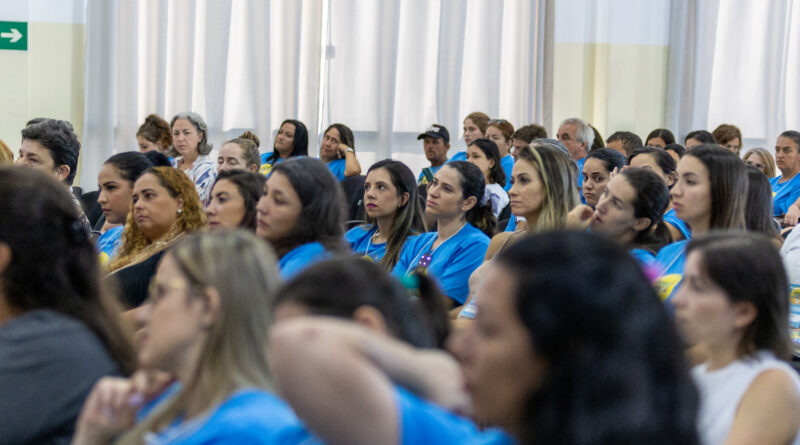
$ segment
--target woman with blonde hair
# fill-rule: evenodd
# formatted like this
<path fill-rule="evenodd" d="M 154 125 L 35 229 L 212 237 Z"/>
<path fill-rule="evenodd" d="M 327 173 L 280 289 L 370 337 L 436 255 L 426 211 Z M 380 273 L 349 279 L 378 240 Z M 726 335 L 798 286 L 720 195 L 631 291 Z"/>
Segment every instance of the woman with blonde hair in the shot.
<path fill-rule="evenodd" d="M 148 301 L 137 314 L 139 343 L 138 358 L 141 370 L 157 369 L 171 374 L 178 381 L 166 390 L 155 403 L 139 409 L 146 401 L 146 394 L 137 379 L 104 378 L 94 388 L 82 410 L 74 443 L 81 444 L 109 443 L 121 433 L 119 444 L 164 443 L 286 443 L 284 433 L 298 431 L 301 426 L 289 407 L 272 393 L 272 381 L 265 352 L 268 329 L 272 321 L 272 297 L 279 281 L 275 254 L 251 233 L 240 231 L 221 231 L 187 238 L 168 251 L 159 265 Z M 144 419 L 134 426 L 135 417 Z"/>
<path fill-rule="evenodd" d="M 512 214 L 526 219 L 527 223 L 526 229 L 520 229 L 513 232 L 502 232 L 493 237 L 486 252 L 484 263 L 473 272 L 469 279 L 469 296 L 458 316 L 471 319 L 475 317 L 477 310 L 477 295 L 490 260 L 498 253 L 527 234 L 538 232 L 563 229 L 566 225 L 568 212 L 579 203 L 579 199 L 575 176 L 575 170 L 562 143 L 551 139 L 537 139 L 531 147 L 524 147 L 517 150 L 518 157 L 514 165 L 509 195 Z"/>
<path fill-rule="evenodd" d="M 176 169 L 168 167 L 152 167 L 144 172 L 134 183 L 131 209 L 127 217 L 118 254 L 109 265 L 110 274 L 118 283 L 122 302 L 129 308 L 136 308 L 147 298 L 147 287 L 164 250 L 171 245 L 183 234 L 195 231 L 205 226 L 207 220 L 193 183 L 186 175 Z"/>
<path fill-rule="evenodd" d="M 765 149 L 761 148 L 754 148 L 747 151 L 743 158 L 745 164 L 754 166 L 760 170 L 769 178 L 774 178 L 777 173 L 775 161 L 771 153 Z"/>
<path fill-rule="evenodd" d="M 6 143 L 0 139 L 0 166 L 12 166 L 14 163 L 13 153 Z"/>

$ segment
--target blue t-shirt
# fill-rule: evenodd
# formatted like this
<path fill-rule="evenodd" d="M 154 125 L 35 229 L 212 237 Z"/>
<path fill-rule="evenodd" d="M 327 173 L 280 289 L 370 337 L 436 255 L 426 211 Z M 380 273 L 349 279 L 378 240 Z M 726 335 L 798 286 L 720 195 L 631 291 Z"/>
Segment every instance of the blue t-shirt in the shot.
<path fill-rule="evenodd" d="M 431 175 L 434 175 L 444 164 L 441 165 L 437 167 L 432 166 L 423 168 L 421 172 L 418 177 L 418 185 L 422 185 L 427 184 L 429 182 L 425 176 L 425 170 L 430 170 Z"/>
<path fill-rule="evenodd" d="M 124 226 L 118 226 L 105 231 L 96 241 L 96 250 L 100 255 L 102 264 L 107 263 L 116 253 L 121 243 L 121 236 L 124 230 Z"/>
<path fill-rule="evenodd" d="M 317 242 L 313 242 L 298 246 L 287 253 L 279 260 L 280 275 L 282 279 L 287 280 L 303 270 L 307 267 L 317 262 L 322 261 L 331 257 L 331 253 L 327 251 L 321 243 Z"/>
<path fill-rule="evenodd" d="M 451 157 L 447 162 L 460 161 L 467 161 L 467 158 L 466 151 L 460 151 L 462 152 L 458 152 Z"/>
<path fill-rule="evenodd" d="M 663 217 L 664 222 L 668 223 L 678 229 L 686 240 L 691 238 L 691 233 L 690 229 L 686 223 L 682 220 L 678 218 L 673 208 L 666 212 Z"/>
<path fill-rule="evenodd" d="M 403 388 L 396 386 L 395 399 L 400 419 L 400 439 L 398 443 L 405 445 L 413 445 L 425 443 L 491 445 L 510 445 L 514 443 L 512 438 L 498 429 L 491 429 L 483 432 L 479 431 L 473 422 L 448 411 L 436 405 L 421 399 Z"/>
<path fill-rule="evenodd" d="M 670 302 L 682 279 L 686 259 L 685 250 L 689 240 L 682 240 L 669 244 L 661 249 L 655 259 L 655 266 L 659 268 L 660 272 L 655 281 L 656 290 L 658 294 L 664 302 Z"/>
<path fill-rule="evenodd" d="M 148 433 L 145 437 L 149 445 L 166 444 L 180 444 L 184 445 L 218 443 L 235 443 L 264 444 L 283 443 L 287 434 L 293 433 L 302 428 L 302 424 L 287 404 L 273 394 L 259 389 L 250 388 L 237 391 L 221 404 L 208 413 L 183 422 L 179 419 L 168 427 L 157 433 Z"/>
<path fill-rule="evenodd" d="M 345 172 L 346 160 L 342 158 L 343 159 L 335 159 L 327 163 L 328 167 L 334 176 L 340 181 L 345 179 Z"/>
<path fill-rule="evenodd" d="M 354 253 L 361 256 L 367 256 L 375 262 L 380 261 L 384 256 L 386 249 L 386 243 L 372 243 L 371 240 L 378 228 L 377 225 L 367 226 L 357 226 L 351 229 L 345 234 L 345 238 Z"/>
<path fill-rule="evenodd" d="M 782 179 L 782 176 L 771 178 L 769 180 L 773 193 L 774 207 L 774 216 L 785 215 L 789 208 L 800 196 L 800 174 L 797 174 L 787 181 L 782 183 L 778 182 Z"/>
<path fill-rule="evenodd" d="M 501 158 L 501 166 L 506 176 L 506 182 L 503 188 L 507 193 L 511 186 L 511 179 L 514 162 L 513 156 L 509 154 Z"/>
<path fill-rule="evenodd" d="M 377 225 L 367 226 L 357 226 L 351 229 L 345 234 L 345 238 L 354 254 L 361 256 L 367 256 L 375 262 L 379 262 L 385 254 L 386 250 L 386 243 L 373 243 L 371 240 L 378 228 Z M 406 242 L 412 242 L 420 235 L 411 235 L 406 238 Z"/>
<path fill-rule="evenodd" d="M 482 264 L 490 239 L 482 232 L 467 222 L 458 232 L 438 246 L 436 250 L 432 251 L 432 247 L 438 236 L 438 232 L 430 232 L 419 235 L 416 239 L 407 241 L 401 252 L 397 263 L 393 271 L 394 275 L 401 277 L 412 272 L 420 266 L 423 270 L 436 280 L 446 295 L 458 304 L 463 304 L 468 296 L 468 280 L 473 271 Z"/>
<path fill-rule="evenodd" d="M 282 161 L 286 159 L 284 158 L 278 157 L 267 163 L 267 159 L 271 157 L 274 152 L 268 152 L 270 153 L 265 153 L 261 155 L 261 166 L 258 172 L 265 176 L 270 173 L 273 166 Z"/>
<path fill-rule="evenodd" d="M 583 175 L 582 173 L 584 164 L 586 160 L 586 157 L 574 162 L 576 162 L 577 166 L 577 185 L 581 202 L 581 203 L 586 204 L 585 198 L 583 196 L 582 189 Z"/>
<path fill-rule="evenodd" d="M 655 261 L 656 257 L 653 253 L 648 250 L 639 248 L 631 249 L 629 253 L 635 258 L 636 258 L 643 267 L 648 267 L 652 265 Z"/>

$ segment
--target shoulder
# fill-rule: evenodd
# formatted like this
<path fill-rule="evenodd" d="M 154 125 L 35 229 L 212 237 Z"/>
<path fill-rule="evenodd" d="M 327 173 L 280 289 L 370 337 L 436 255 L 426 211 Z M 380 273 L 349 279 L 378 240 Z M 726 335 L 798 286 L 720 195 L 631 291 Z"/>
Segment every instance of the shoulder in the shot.
<path fill-rule="evenodd" d="M 488 246 L 490 241 L 489 237 L 476 227 L 468 223 L 461 234 L 462 239 L 471 243 L 484 244 L 482 245 Z"/>
<path fill-rule="evenodd" d="M 302 427 L 300 422 L 286 403 L 267 391 L 254 389 L 239 391 L 223 402 L 207 420 L 195 437 L 191 438 L 187 443 L 241 443 L 264 444 L 276 443 L 277 438 L 284 437 L 286 432 L 296 430 Z"/>
<path fill-rule="evenodd" d="M 49 366 L 57 366 L 61 372 L 77 375 L 93 375 L 99 378 L 98 369 L 101 374 L 115 372 L 116 367 L 103 345 L 93 332 L 81 322 L 68 316 L 49 310 L 32 310 L 14 318 L 0 327 L 0 363 L 14 364 L 17 369 L 25 368 L 32 372 L 49 372 Z"/>
<path fill-rule="evenodd" d="M 659 261 L 663 259 L 667 259 L 672 258 L 679 255 L 683 253 L 688 242 L 688 240 L 683 240 L 671 243 L 661 248 L 656 258 Z"/>

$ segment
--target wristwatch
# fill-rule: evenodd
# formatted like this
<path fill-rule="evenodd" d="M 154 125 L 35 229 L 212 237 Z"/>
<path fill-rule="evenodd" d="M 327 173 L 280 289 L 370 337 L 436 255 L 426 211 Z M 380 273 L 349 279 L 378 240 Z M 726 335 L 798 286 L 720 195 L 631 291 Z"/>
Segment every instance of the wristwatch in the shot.
<path fill-rule="evenodd" d="M 355 152 L 354 148 L 350 147 L 347 147 L 345 151 L 352 153 L 356 153 Z"/>

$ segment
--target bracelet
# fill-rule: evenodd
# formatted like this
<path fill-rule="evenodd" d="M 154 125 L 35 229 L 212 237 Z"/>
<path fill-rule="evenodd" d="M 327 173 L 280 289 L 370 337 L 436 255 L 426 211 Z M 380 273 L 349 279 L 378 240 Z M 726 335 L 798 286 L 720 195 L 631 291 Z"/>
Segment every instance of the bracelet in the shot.
<path fill-rule="evenodd" d="M 355 152 L 354 148 L 350 147 L 347 147 L 345 151 L 347 152 L 354 153 L 355 153 Z"/>

